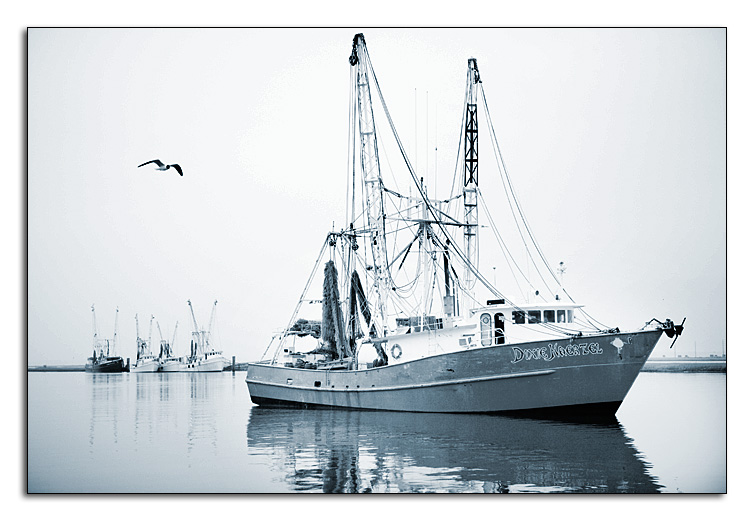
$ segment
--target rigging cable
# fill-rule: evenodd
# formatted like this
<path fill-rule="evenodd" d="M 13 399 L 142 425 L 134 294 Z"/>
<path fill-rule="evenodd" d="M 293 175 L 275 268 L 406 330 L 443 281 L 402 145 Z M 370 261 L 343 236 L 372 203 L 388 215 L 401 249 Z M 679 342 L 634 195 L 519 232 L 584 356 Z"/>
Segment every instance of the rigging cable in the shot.
<path fill-rule="evenodd" d="M 522 220 L 532 242 L 550 274 L 557 283 L 557 278 L 534 237 L 520 205 L 519 204 L 504 162 L 502 155 L 491 118 L 483 85 L 481 88 L 485 111 L 492 136 L 495 146 L 495 150 L 501 162 L 503 171 L 510 187 L 513 198 Z M 605 328 L 609 327 L 597 320 L 582 309 L 582 313 L 596 322 Z M 561 286 L 563 292 L 571 301 L 575 303 L 574 299 L 570 295 L 565 288 Z M 597 327 L 592 324 L 593 327 Z"/>
<path fill-rule="evenodd" d="M 435 220 L 438 221 L 439 228 L 447 238 L 448 242 L 458 257 L 492 294 L 500 298 L 504 298 L 510 302 L 513 307 L 521 311 L 524 311 L 493 286 L 489 282 L 472 262 L 461 253 L 460 249 L 448 232 L 445 227 L 439 220 L 435 214 L 435 210 L 421 189 L 421 184 L 418 180 L 408 158 L 398 135 L 391 117 L 388 110 L 377 79 L 372 66 L 369 54 L 365 46 L 365 53 L 367 60 L 367 64 L 375 83 L 382 106 L 409 172 L 424 201 Z M 546 325 L 543 326 L 555 330 L 552 326 Z M 460 289 L 464 289 L 462 285 L 459 284 Z M 472 295 L 472 300 L 476 300 Z"/>
<path fill-rule="evenodd" d="M 272 362 L 274 362 L 279 352 L 283 345 L 286 336 L 299 312 L 301 305 L 304 301 L 304 298 L 310 287 L 311 283 L 324 255 L 325 250 L 329 244 L 330 238 L 329 233 L 321 248 L 314 268 L 311 273 L 300 298 L 299 299 L 293 314 L 290 319 L 281 337 L 281 340 L 273 356 Z M 262 357 L 266 356 L 267 349 Z"/>
<path fill-rule="evenodd" d="M 501 154 L 499 150 L 499 146 L 486 102 L 486 98 L 484 94 L 484 89 L 482 86 L 482 97 L 485 103 L 486 122 L 496 147 L 493 149 L 506 196 L 510 207 L 514 222 L 518 231 L 527 254 L 544 285 L 551 295 L 555 295 L 540 271 L 537 262 L 532 255 L 520 226 L 514 209 L 514 205 L 531 240 L 545 265 L 549 268 L 545 259 L 533 237 L 517 199 L 511 183 Z M 490 222 L 493 228 L 496 226 L 489 215 Z M 504 170 L 505 178 L 501 175 Z M 552 270 L 549 272 L 554 276 Z M 506 177 L 508 181 L 506 186 Z"/>
<path fill-rule="evenodd" d="M 480 201 L 482 202 L 482 207 L 489 221 L 493 225 L 491 226 L 494 235 L 503 251 L 504 257 L 509 268 L 514 275 L 513 278 L 517 285 L 520 293 L 523 295 L 524 293 L 518 281 L 518 276 L 516 276 L 511 265 L 511 261 L 524 279 L 529 285 L 531 289 L 535 289 L 518 265 L 502 239 L 496 226 L 494 226 L 490 213 L 483 196 L 481 190 L 477 189 Z"/>
<path fill-rule="evenodd" d="M 448 198 L 450 200 L 453 196 L 453 192 L 457 174 L 460 169 L 459 166 L 459 159 L 461 155 L 461 151 L 463 140 L 463 131 L 459 136 L 459 140 L 456 157 L 456 162 L 453 173 L 453 178 L 450 187 L 450 194 Z M 463 130 L 465 127 L 466 101 L 464 97 L 464 102 L 463 107 L 461 113 L 461 124 L 460 126 Z M 467 74 L 467 82 L 468 80 L 468 72 Z M 462 186 L 462 179 L 461 182 L 461 188 Z"/>

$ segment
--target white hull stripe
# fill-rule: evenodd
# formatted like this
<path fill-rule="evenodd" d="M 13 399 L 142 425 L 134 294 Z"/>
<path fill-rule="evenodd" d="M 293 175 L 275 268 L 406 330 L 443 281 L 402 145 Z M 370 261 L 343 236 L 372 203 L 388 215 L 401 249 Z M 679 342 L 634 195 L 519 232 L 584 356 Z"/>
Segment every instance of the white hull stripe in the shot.
<path fill-rule="evenodd" d="M 295 386 L 282 383 L 262 382 L 246 379 L 247 384 L 272 386 L 293 389 L 322 392 L 368 392 L 383 391 L 406 390 L 451 385 L 456 385 L 486 381 L 535 376 L 543 376 L 555 373 L 555 370 L 538 371 L 481 377 L 460 379 L 420 384 L 413 384 L 400 386 L 365 388 L 350 388 L 346 389 L 334 388 L 327 388 L 308 386 Z"/>

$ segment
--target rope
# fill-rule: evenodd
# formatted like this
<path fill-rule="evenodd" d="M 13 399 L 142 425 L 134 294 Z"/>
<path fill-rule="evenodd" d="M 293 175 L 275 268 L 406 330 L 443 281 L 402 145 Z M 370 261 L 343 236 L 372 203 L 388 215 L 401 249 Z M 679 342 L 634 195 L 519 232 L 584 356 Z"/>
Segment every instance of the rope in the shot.
<path fill-rule="evenodd" d="M 533 286 L 518 265 L 502 239 L 496 226 L 494 226 L 489 210 L 483 197 L 481 191 L 478 190 L 479 199 L 482 203 L 482 207 L 489 221 L 492 225 L 491 227 L 496 238 L 503 251 L 504 257 L 506 261 L 521 294 L 523 295 L 523 290 L 518 282 L 518 278 L 511 267 L 511 260 L 515 266 L 529 285 L 533 290 Z"/>
<path fill-rule="evenodd" d="M 283 333 L 279 344 L 273 356 L 272 361 L 273 363 L 275 361 L 282 347 L 286 337 L 297 316 L 301 306 L 305 299 L 306 294 L 308 291 L 314 276 L 319 266 L 324 255 L 325 250 L 329 243 L 330 238 L 328 233 L 328 235 L 323 243 L 313 270 L 312 271 L 308 279 L 304 289 L 292 315 Z M 270 346 L 264 352 L 262 359 L 266 354 Z"/>

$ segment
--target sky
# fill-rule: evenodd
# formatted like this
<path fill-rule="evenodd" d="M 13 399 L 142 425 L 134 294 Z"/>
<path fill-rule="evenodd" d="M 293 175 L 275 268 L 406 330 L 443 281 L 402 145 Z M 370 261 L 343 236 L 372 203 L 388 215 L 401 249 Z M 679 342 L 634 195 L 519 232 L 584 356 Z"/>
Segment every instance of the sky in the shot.
<path fill-rule="evenodd" d="M 207 325 L 213 301 L 217 300 L 217 329 L 224 355 L 248 362 L 260 358 L 274 330 L 286 325 L 328 230 L 343 226 L 348 175 L 347 142 L 351 40 L 363 31 L 377 77 L 399 133 L 417 170 L 441 196 L 449 190 L 459 136 L 468 57 L 476 57 L 492 121 L 507 169 L 534 235 L 552 265 L 564 261 L 566 290 L 601 323 L 626 330 L 640 327 L 651 318 L 686 320 L 686 330 L 671 352 L 669 338 L 659 343 L 654 356 L 721 354 L 726 333 L 726 30 L 722 29 L 41 29 L 28 30 L 28 364 L 82 364 L 91 351 L 93 303 L 100 336 L 112 337 L 116 306 L 119 310 L 118 355 L 135 357 L 135 314 L 139 315 L 142 337 L 153 314 L 167 338 L 179 322 L 175 352 L 187 354 L 191 322 L 187 300 L 191 299 L 200 325 Z M 480 137 L 480 186 L 498 224 L 505 223 L 507 208 L 490 140 Z M 504 286 L 504 262 L 488 230 L 481 235 L 480 267 Z M 381 157 L 384 179 L 408 186 L 400 157 Z M 156 158 L 181 165 L 185 175 L 136 166 Z"/>

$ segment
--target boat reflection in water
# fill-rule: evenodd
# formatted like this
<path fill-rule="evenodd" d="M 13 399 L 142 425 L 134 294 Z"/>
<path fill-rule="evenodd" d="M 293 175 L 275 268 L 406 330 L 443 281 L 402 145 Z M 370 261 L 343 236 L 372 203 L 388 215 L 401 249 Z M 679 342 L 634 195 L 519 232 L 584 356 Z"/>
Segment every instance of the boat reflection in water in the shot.
<path fill-rule="evenodd" d="M 397 492 L 481 492 L 487 493 L 536 492 L 657 493 L 661 488 L 617 420 L 602 424 L 576 423 L 485 415 L 411 414 L 380 411 L 334 410 L 274 410 L 252 407 L 247 428 L 249 455 L 266 457 L 286 475 L 284 479 L 293 491 L 318 491 L 332 493 Z"/>

